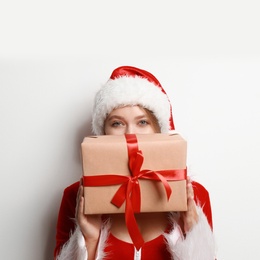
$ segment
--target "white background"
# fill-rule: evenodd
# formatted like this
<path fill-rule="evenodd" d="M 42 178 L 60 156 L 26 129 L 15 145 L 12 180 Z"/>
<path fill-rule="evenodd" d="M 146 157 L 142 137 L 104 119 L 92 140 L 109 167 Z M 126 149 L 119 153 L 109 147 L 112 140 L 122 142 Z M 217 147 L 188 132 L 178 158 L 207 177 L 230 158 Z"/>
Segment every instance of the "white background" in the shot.
<path fill-rule="evenodd" d="M 215 234 L 218 247 L 218 260 L 260 260 L 259 240 L 260 220 L 259 201 L 260 145 L 259 128 L 260 97 L 259 4 L 258 0 L 180 1 L 106 1 L 10 1 L 0 4 L 0 172 L 0 203 L 1 215 L 0 228 L 1 232 L 0 259 L 43 260 L 52 259 L 55 237 L 55 228 L 59 206 L 63 190 L 66 186 L 79 179 L 81 174 L 80 155 L 80 142 L 85 135 L 90 134 L 91 111 L 95 92 L 109 77 L 113 69 L 122 65 L 136 66 L 152 72 L 162 83 L 172 102 L 176 128 L 188 141 L 188 166 L 194 178 L 206 186 L 211 196 Z"/>

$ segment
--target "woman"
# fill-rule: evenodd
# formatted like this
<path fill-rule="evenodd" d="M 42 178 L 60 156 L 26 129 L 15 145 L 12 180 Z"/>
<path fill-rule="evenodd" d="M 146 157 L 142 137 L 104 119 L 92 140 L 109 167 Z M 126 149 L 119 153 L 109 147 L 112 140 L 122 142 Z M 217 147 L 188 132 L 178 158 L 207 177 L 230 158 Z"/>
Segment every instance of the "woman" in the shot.
<path fill-rule="evenodd" d="M 116 214 L 108 216 L 84 215 L 83 210 L 84 199 L 82 186 L 78 181 L 65 189 L 62 200 L 57 225 L 56 246 L 54 254 L 56 259 L 62 260 L 69 259 L 121 259 L 128 260 L 136 259 L 149 260 L 153 259 L 202 260 L 215 260 L 215 250 L 212 229 L 212 220 L 209 196 L 205 188 L 201 185 L 188 179 L 187 186 L 187 202 L 188 208 L 187 212 L 141 213 L 135 215 L 145 243 L 141 249 L 137 251 L 130 238 L 124 220 L 124 214 Z M 166 133 L 174 129 L 171 105 L 165 92 L 157 79 L 150 72 L 129 66 L 123 66 L 114 70 L 109 80 L 96 95 L 92 122 L 93 134 L 98 135 L 119 135 L 131 133 L 139 134 Z"/>

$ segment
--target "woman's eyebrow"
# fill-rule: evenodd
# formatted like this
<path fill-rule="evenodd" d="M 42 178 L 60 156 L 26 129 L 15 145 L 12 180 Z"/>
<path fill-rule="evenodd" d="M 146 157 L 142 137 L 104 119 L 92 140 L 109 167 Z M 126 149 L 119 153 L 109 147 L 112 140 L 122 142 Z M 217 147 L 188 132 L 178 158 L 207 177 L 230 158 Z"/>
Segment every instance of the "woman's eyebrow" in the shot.
<path fill-rule="evenodd" d="M 120 120 L 124 119 L 124 117 L 116 115 L 111 115 L 113 116 L 109 116 L 107 119 L 107 120 L 120 119 L 122 119 Z"/>
<path fill-rule="evenodd" d="M 148 116 L 144 114 L 142 115 L 136 116 L 135 119 L 145 118 L 149 117 Z"/>
<path fill-rule="evenodd" d="M 110 121 L 116 119 L 120 119 L 121 120 L 125 119 L 125 117 L 118 115 L 110 115 L 112 116 L 108 116 L 107 120 Z M 147 118 L 147 116 L 148 115 L 143 114 L 139 115 L 135 117 L 134 118 L 134 119 Z"/>

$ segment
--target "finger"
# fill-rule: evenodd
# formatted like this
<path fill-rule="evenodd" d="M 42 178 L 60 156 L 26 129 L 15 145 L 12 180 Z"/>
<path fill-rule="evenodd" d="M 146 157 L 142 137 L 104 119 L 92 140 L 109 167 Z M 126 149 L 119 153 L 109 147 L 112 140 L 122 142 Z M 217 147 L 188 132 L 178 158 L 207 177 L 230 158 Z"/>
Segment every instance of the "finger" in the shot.
<path fill-rule="evenodd" d="M 188 198 L 187 209 L 188 213 L 189 212 L 195 211 L 193 210 L 196 209 L 196 205 L 194 200 L 192 198 Z"/>
<path fill-rule="evenodd" d="M 187 183 L 187 198 L 189 198 L 193 199 L 194 197 L 194 193 L 193 188 L 191 183 Z"/>
<path fill-rule="evenodd" d="M 83 188 L 81 185 L 78 190 L 76 202 L 76 216 L 78 213 L 79 207 L 81 200 L 81 199 L 83 196 Z"/>
<path fill-rule="evenodd" d="M 84 214 L 84 197 L 82 197 L 80 198 L 79 209 L 79 214 L 82 215 Z"/>
<path fill-rule="evenodd" d="M 79 202 L 80 199 L 83 195 L 83 186 L 81 185 L 80 184 L 77 195 L 77 199 Z"/>
<path fill-rule="evenodd" d="M 84 197 L 81 196 L 77 205 L 76 212 L 76 218 L 79 223 L 83 220 L 84 214 Z"/>
<path fill-rule="evenodd" d="M 195 201 L 192 199 L 188 199 L 188 206 L 187 210 L 183 216 L 184 226 L 184 230 L 186 233 L 191 230 L 191 229 L 198 221 L 198 215 L 197 213 Z"/>

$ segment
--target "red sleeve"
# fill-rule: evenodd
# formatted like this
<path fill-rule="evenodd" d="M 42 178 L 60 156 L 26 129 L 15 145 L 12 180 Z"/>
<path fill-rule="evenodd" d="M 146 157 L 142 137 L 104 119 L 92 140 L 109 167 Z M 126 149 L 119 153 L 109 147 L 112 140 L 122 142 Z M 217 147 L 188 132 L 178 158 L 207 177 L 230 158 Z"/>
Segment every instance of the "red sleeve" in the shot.
<path fill-rule="evenodd" d="M 212 215 L 210 199 L 208 191 L 205 188 L 205 187 L 200 184 L 196 182 L 192 182 L 193 187 L 194 191 L 194 197 L 196 204 L 199 204 L 202 208 L 203 211 L 206 216 L 210 226 L 213 231 L 213 226 Z"/>
<path fill-rule="evenodd" d="M 68 241 L 70 236 L 73 232 L 75 228 L 75 214 L 76 202 L 77 194 L 79 186 L 79 182 L 76 182 L 65 189 L 63 195 L 59 211 L 56 229 L 56 243 L 54 253 L 54 258 L 58 255 L 62 246 Z"/>

